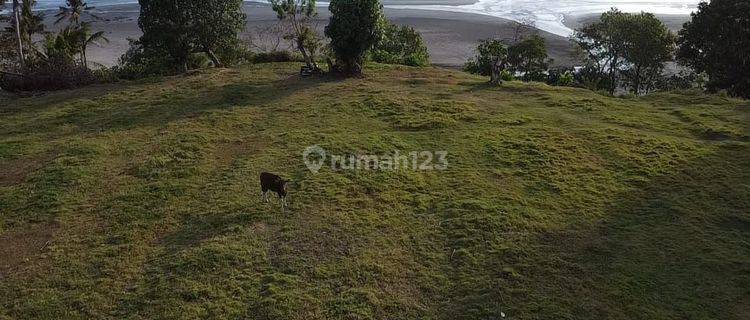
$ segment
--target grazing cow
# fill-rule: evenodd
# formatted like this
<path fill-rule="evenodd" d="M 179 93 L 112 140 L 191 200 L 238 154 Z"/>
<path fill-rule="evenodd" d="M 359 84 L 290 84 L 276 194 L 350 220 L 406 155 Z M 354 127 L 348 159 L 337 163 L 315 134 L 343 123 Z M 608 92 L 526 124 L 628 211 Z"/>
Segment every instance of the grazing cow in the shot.
<path fill-rule="evenodd" d="M 271 191 L 277 193 L 281 201 L 282 209 L 285 209 L 288 205 L 286 200 L 287 192 L 287 188 L 288 182 L 280 177 L 271 173 L 263 172 L 260 176 L 261 187 L 262 191 L 262 198 L 264 202 L 269 202 L 268 194 L 270 190 Z"/>

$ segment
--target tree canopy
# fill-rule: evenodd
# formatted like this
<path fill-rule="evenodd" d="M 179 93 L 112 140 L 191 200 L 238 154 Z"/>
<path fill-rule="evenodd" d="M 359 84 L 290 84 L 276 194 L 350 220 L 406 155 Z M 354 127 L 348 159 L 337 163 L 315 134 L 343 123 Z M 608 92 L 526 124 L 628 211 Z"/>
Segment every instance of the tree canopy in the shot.
<path fill-rule="evenodd" d="M 585 54 L 591 76 L 595 78 L 591 80 L 596 88 L 606 88 L 612 95 L 620 84 L 627 87 L 636 93 L 645 93 L 652 88 L 660 76 L 665 62 L 671 60 L 674 47 L 674 36 L 661 21 L 652 14 L 648 13 L 630 14 L 614 9 L 602 14 L 599 21 L 582 27 L 575 32 L 573 40 Z"/>
<path fill-rule="evenodd" d="M 241 12 L 242 0 L 139 0 L 141 11 L 139 19 L 139 26 L 144 33 L 139 42 L 146 54 L 157 58 L 161 55 L 167 55 L 166 63 L 186 69 L 190 53 L 201 52 L 208 54 L 216 66 L 222 65 L 214 51 L 237 43 L 237 33 L 245 26 L 245 14 Z"/>
<path fill-rule="evenodd" d="M 414 66 L 425 66 L 429 64 L 429 54 L 425 43 L 420 34 L 413 27 L 396 25 L 383 18 L 381 21 L 381 36 L 377 43 L 372 50 L 371 56 L 374 61 L 382 63 L 399 64 Z"/>
<path fill-rule="evenodd" d="M 709 75 L 708 89 L 714 91 L 721 89 L 726 89 L 734 95 L 750 98 L 750 2 L 746 0 L 714 0 L 709 3 L 704 2 L 699 4 L 697 12 L 692 13 L 691 21 L 687 22 L 679 33 L 678 43 L 679 47 L 677 54 L 679 60 L 699 72 L 704 72 Z"/>
<path fill-rule="evenodd" d="M 510 69 L 523 74 L 523 79 L 527 81 L 534 80 L 543 80 L 547 77 L 542 73 L 549 67 L 549 62 L 545 39 L 538 35 L 534 34 L 519 41 L 508 48 L 508 56 L 507 61 Z"/>
<path fill-rule="evenodd" d="M 494 63 L 498 61 L 503 64 L 507 60 L 508 49 L 499 39 L 485 39 L 480 42 L 476 49 L 475 56 L 469 59 L 469 60 L 464 66 L 465 71 L 486 76 L 490 76 L 492 73 L 492 67 Z"/>
<path fill-rule="evenodd" d="M 311 19 L 317 15 L 315 4 L 315 0 L 270 0 L 272 8 L 277 14 L 278 19 L 289 24 L 291 32 L 287 37 L 292 39 L 296 47 L 302 55 L 308 68 L 313 69 L 318 69 L 317 65 L 315 61 L 316 52 L 320 46 L 320 40 L 317 33 L 311 25 Z"/>
<path fill-rule="evenodd" d="M 338 68 L 343 72 L 349 74 L 361 74 L 363 61 L 367 53 L 377 42 L 380 36 L 380 20 L 382 16 L 383 7 L 379 0 L 331 0 L 329 8 L 331 14 L 329 24 L 325 29 L 325 33 L 331 40 L 330 45 L 337 62 Z"/>

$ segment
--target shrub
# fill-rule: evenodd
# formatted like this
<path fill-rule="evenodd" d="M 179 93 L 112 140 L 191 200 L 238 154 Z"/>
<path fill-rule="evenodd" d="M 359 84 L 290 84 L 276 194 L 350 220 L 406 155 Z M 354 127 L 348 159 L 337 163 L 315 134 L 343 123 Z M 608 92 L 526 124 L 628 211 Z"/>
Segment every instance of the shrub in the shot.
<path fill-rule="evenodd" d="M 507 70 L 502 70 L 500 74 L 500 79 L 501 77 L 502 81 L 514 81 L 515 79 L 513 73 Z"/>
<path fill-rule="evenodd" d="M 658 90 L 667 91 L 690 89 L 698 88 L 703 90 L 707 81 L 705 74 L 699 74 L 691 70 L 685 70 L 667 77 L 662 77 L 656 85 Z"/>
<path fill-rule="evenodd" d="M 28 64 L 24 75 L 16 75 L 4 74 L 0 76 L 0 87 L 4 90 L 15 92 L 22 91 L 42 91 L 68 89 L 95 83 L 100 81 L 96 74 L 84 66 L 76 63 L 71 60 L 53 56 L 46 60 L 32 62 Z"/>
<path fill-rule="evenodd" d="M 251 62 L 256 63 L 283 62 L 302 61 L 305 60 L 298 56 L 288 51 L 272 51 L 270 52 L 264 52 L 256 53 L 251 57 Z"/>
<path fill-rule="evenodd" d="M 572 69 L 562 68 L 556 69 L 549 69 L 547 77 L 547 84 L 557 86 L 573 86 L 575 78 L 574 77 L 574 72 Z"/>
<path fill-rule="evenodd" d="M 412 66 L 425 66 L 429 65 L 429 54 L 426 46 L 420 34 L 413 27 L 396 25 L 382 19 L 382 32 L 381 37 L 371 52 L 370 57 L 373 61 L 382 63 L 407 65 Z"/>
<path fill-rule="evenodd" d="M 254 53 L 245 46 L 238 43 L 225 47 L 221 48 L 217 50 L 216 54 L 222 62 L 226 65 L 233 65 L 247 63 L 252 61 Z"/>
<path fill-rule="evenodd" d="M 180 67 L 176 65 L 168 54 L 163 50 L 152 47 L 147 48 L 143 46 L 140 40 L 129 39 L 130 45 L 129 49 L 121 57 L 118 66 L 114 68 L 119 77 L 126 79 L 133 79 L 157 75 L 163 75 L 176 74 L 182 71 Z"/>

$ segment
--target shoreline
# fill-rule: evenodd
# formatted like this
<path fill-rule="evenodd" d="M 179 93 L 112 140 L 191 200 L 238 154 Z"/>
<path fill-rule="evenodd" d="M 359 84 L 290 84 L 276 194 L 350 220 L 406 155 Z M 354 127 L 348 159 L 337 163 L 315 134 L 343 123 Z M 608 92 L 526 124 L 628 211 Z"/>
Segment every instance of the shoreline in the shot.
<path fill-rule="evenodd" d="M 473 54 L 477 44 L 482 39 L 491 38 L 508 39 L 512 37 L 514 21 L 486 14 L 458 12 L 439 10 L 385 7 L 384 11 L 389 20 L 397 24 L 411 26 L 421 33 L 430 53 L 432 64 L 449 67 L 461 67 Z M 99 31 L 104 31 L 110 42 L 89 47 L 87 54 L 91 62 L 106 66 L 116 65 L 119 58 L 129 47 L 128 38 L 137 39 L 142 34 L 136 22 L 141 8 L 136 4 L 117 4 L 98 7 L 96 12 L 104 20 L 93 22 L 92 29 Z M 239 34 L 242 39 L 249 38 L 257 29 L 263 29 L 278 23 L 277 17 L 268 4 L 254 1 L 244 3 L 243 10 L 247 15 L 246 28 Z M 576 64 L 575 49 L 567 38 L 537 29 L 539 34 L 546 39 L 550 58 L 554 60 L 553 66 L 571 66 Z M 595 21 L 600 14 L 563 15 L 562 23 L 568 28 L 573 29 L 583 24 Z M 688 15 L 656 15 L 674 31 L 679 30 L 684 22 L 690 20 Z M 326 7 L 318 7 L 318 17 L 313 21 L 321 35 L 330 15 Z M 46 10 L 45 24 L 48 30 L 54 31 L 60 28 L 53 23 L 55 10 Z M 449 0 L 413 0 L 409 2 L 422 4 L 446 2 L 456 3 Z M 472 0 L 461 0 L 468 3 L 476 3 Z"/>
<path fill-rule="evenodd" d="M 394 23 L 413 27 L 420 32 L 427 45 L 431 58 L 431 63 L 438 66 L 457 67 L 462 66 L 469 57 L 473 55 L 477 44 L 481 39 L 495 37 L 503 39 L 512 37 L 512 21 L 487 15 L 416 9 L 401 9 L 385 8 L 384 11 L 387 18 Z M 105 66 L 114 66 L 118 59 L 129 47 L 128 38 L 137 39 L 142 34 L 136 22 L 140 11 L 137 4 L 108 6 L 98 14 L 104 20 L 92 22 L 92 30 L 104 31 L 110 42 L 99 46 L 94 45 L 89 48 L 87 54 L 90 61 Z M 243 40 L 251 35 L 256 29 L 269 27 L 279 22 L 276 15 L 266 3 L 248 2 L 242 7 L 247 16 L 246 28 L 239 34 Z M 550 55 L 555 61 L 555 65 L 571 65 L 573 48 L 567 39 L 544 31 L 538 31 L 547 41 Z M 330 15 L 327 9 L 319 8 L 318 15 L 313 22 L 321 36 Z M 55 26 L 52 11 L 48 10 L 44 21 L 48 30 L 58 30 L 59 26 Z"/>

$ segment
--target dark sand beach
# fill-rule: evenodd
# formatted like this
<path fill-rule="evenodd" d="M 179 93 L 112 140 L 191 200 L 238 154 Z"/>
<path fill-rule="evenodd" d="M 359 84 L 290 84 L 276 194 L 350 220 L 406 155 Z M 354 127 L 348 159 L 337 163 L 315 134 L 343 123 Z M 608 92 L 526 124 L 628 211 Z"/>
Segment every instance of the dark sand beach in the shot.
<path fill-rule="evenodd" d="M 474 54 L 474 49 L 480 40 L 492 37 L 509 40 L 513 36 L 514 22 L 501 18 L 477 14 L 414 9 L 401 9 L 385 8 L 386 16 L 395 23 L 412 26 L 420 32 L 427 44 L 433 64 L 451 67 L 460 67 Z M 128 38 L 137 39 L 141 33 L 137 25 L 139 8 L 136 4 L 99 7 L 102 13 L 97 14 L 104 19 L 93 24 L 94 30 L 104 30 L 110 41 L 99 46 L 90 46 L 88 54 L 90 61 L 107 66 L 115 65 L 118 59 L 128 48 Z M 267 4 L 253 3 L 245 3 L 244 10 L 247 15 L 247 25 L 241 36 L 244 40 L 250 38 L 260 30 L 279 23 L 276 16 Z M 553 65 L 562 66 L 576 65 L 577 60 L 574 56 L 575 49 L 567 38 L 539 30 L 540 35 L 546 38 L 549 54 L 554 61 Z M 568 27 L 574 28 L 597 19 L 599 14 L 566 16 L 565 23 Z M 660 15 L 659 17 L 674 31 L 679 30 L 684 22 L 690 18 L 685 15 Z M 324 26 L 328 24 L 329 14 L 327 8 L 319 8 L 319 13 L 315 23 L 322 36 Z M 50 29 L 54 30 L 53 21 L 54 11 L 49 11 L 46 21 Z M 427 0 L 432 4 L 439 4 L 446 1 L 456 5 L 455 0 Z M 414 0 L 412 4 L 426 4 L 425 0 Z"/>
<path fill-rule="evenodd" d="M 424 37 L 431 55 L 432 62 L 437 65 L 456 67 L 462 65 L 472 54 L 479 40 L 492 37 L 511 38 L 513 33 L 512 21 L 499 18 L 475 14 L 422 10 L 385 8 L 385 14 L 394 23 L 414 26 Z M 137 5 L 119 5 L 115 6 L 100 7 L 102 11 L 100 15 L 104 20 L 94 23 L 93 29 L 105 31 L 110 42 L 102 45 L 89 47 L 88 60 L 108 66 L 116 64 L 118 59 L 128 48 L 128 38 L 139 38 L 140 32 L 137 23 L 139 9 Z M 247 38 L 257 30 L 278 23 L 275 14 L 268 5 L 249 3 L 244 6 L 247 14 L 247 27 L 244 31 L 242 37 Z M 574 50 L 566 38 L 541 31 L 539 32 L 547 39 L 550 55 L 559 66 L 572 64 L 571 55 Z M 320 8 L 316 23 L 321 34 L 324 27 L 328 22 L 329 14 L 325 8 Z M 47 24 L 52 28 L 54 12 L 48 12 Z"/>

